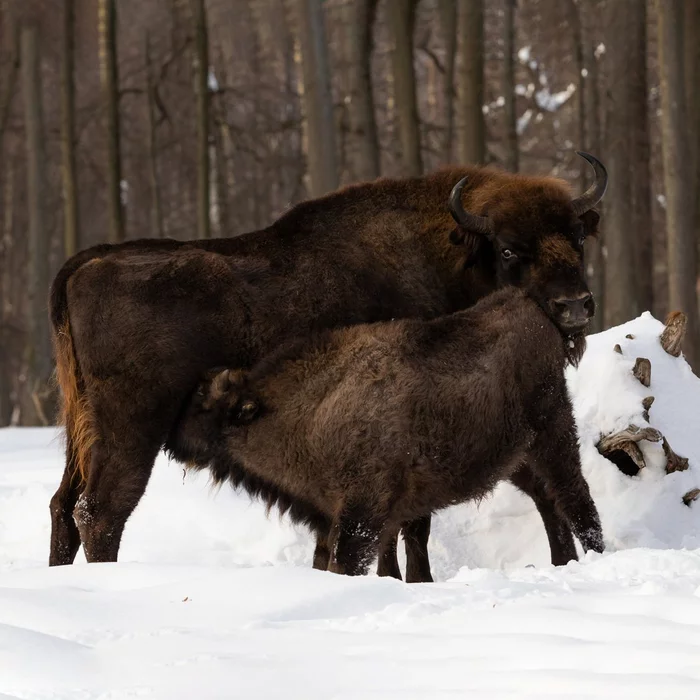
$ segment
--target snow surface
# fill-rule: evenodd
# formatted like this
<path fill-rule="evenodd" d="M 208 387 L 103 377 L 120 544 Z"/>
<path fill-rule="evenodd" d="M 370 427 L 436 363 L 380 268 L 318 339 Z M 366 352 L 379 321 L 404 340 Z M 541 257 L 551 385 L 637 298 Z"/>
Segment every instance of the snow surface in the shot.
<path fill-rule="evenodd" d="M 127 526 L 118 564 L 85 565 L 47 569 L 49 529 L 48 502 L 59 481 L 63 462 L 58 430 L 0 429 L 0 699 L 231 698 L 439 698 L 607 698 L 700 698 L 700 502 L 683 506 L 681 496 L 700 484 L 700 383 L 683 360 L 670 357 L 659 346 L 660 323 L 647 314 L 628 324 L 592 337 L 580 368 L 568 373 L 579 428 L 584 472 L 602 516 L 607 551 L 561 568 L 551 568 L 544 530 L 531 502 L 506 484 L 480 504 L 452 508 L 435 517 L 429 552 L 438 584 L 408 584 L 372 576 L 356 579 L 310 570 L 313 544 L 305 531 L 296 529 L 226 488 L 213 492 L 205 475 L 186 474 L 162 455 L 142 501 Z M 665 475 L 663 455 L 658 445 L 642 444 L 648 465 L 637 478 L 626 477 L 594 449 L 602 432 L 643 424 L 641 398 L 656 396 L 649 420 L 691 464 L 687 472 Z M 637 356 L 652 360 L 652 385 L 646 390 L 630 373 Z M 616 342 L 624 354 L 612 352 Z"/>

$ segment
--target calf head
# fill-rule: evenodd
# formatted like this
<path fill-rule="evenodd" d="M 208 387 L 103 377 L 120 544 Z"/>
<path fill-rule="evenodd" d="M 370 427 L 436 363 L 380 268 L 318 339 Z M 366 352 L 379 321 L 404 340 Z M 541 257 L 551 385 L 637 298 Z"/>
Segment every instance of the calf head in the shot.
<path fill-rule="evenodd" d="M 459 227 L 451 236 L 452 243 L 468 245 L 470 252 L 467 264 L 478 264 L 487 268 L 497 287 L 511 285 L 523 288 L 543 309 L 564 335 L 573 339 L 582 335 L 595 311 L 595 303 L 585 279 L 583 254 L 586 237 L 597 234 L 598 214 L 594 208 L 604 195 L 607 185 L 607 174 L 603 165 L 593 156 L 579 152 L 594 168 L 596 179 L 589 189 L 579 197 L 572 199 L 565 184 L 553 178 L 537 178 L 513 175 L 509 180 L 493 178 L 464 193 L 471 212 L 465 209 L 461 198 L 469 178 L 462 179 L 453 189 L 449 204 L 452 215 Z"/>
<path fill-rule="evenodd" d="M 260 413 L 260 402 L 246 389 L 245 373 L 239 370 L 216 369 L 208 371 L 186 405 L 169 442 L 168 447 L 177 459 L 198 466 L 205 466 L 213 460 L 224 447 L 222 443 L 226 429 L 232 426 L 243 426 L 253 421 Z"/>

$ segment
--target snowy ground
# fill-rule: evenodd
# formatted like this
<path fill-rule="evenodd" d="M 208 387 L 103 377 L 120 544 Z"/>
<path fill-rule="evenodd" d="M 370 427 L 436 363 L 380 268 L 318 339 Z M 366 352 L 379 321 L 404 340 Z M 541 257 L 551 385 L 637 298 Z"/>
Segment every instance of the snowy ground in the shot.
<path fill-rule="evenodd" d="M 48 570 L 48 502 L 60 478 L 62 459 L 57 430 L 0 430 L 0 699 L 229 698 L 370 698 L 608 698 L 699 698 L 700 694 L 700 501 L 685 507 L 680 497 L 700 483 L 700 383 L 683 361 L 666 355 L 657 343 L 661 325 L 648 316 L 591 339 L 581 370 L 569 376 L 580 428 L 584 469 L 602 516 L 608 551 L 558 569 L 548 566 L 548 551 L 541 523 L 530 502 L 506 486 L 479 506 L 456 507 L 435 518 L 430 552 L 438 584 L 414 585 L 373 577 L 353 579 L 310 570 L 312 544 L 306 534 L 265 515 L 262 508 L 225 488 L 213 493 L 203 475 L 183 477 L 182 467 L 161 457 L 143 501 L 126 528 L 119 565 L 84 565 Z M 659 446 L 642 445 L 649 465 L 637 478 L 626 477 L 594 450 L 600 433 L 643 422 L 640 399 L 655 395 L 649 421 L 666 435 L 675 451 L 690 459 L 690 470 L 666 476 Z M 637 355 L 652 360 L 652 386 L 644 389 L 629 372 Z M 620 342 L 623 355 L 611 351 Z"/>

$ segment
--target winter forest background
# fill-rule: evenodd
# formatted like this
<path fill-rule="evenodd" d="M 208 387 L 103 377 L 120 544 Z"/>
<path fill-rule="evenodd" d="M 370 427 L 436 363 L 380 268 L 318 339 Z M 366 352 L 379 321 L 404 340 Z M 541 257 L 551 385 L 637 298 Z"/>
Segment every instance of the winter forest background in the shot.
<path fill-rule="evenodd" d="M 78 0 L 0 0 L 0 425 L 52 423 L 51 360 L 47 314 L 47 289 L 65 258 L 90 245 L 133 238 L 235 236 L 267 225 L 292 204 L 351 182 L 389 175 L 416 175 L 449 163 L 487 163 L 526 173 L 556 175 L 584 188 L 589 172 L 574 150 L 588 150 L 605 162 L 610 174 L 600 242 L 590 242 L 586 264 L 598 306 L 594 330 L 617 325 L 648 309 L 661 320 L 669 310 L 682 309 L 690 317 L 685 353 L 696 369 L 700 364 L 697 251 L 700 241 L 700 89 L 700 0 Z"/>

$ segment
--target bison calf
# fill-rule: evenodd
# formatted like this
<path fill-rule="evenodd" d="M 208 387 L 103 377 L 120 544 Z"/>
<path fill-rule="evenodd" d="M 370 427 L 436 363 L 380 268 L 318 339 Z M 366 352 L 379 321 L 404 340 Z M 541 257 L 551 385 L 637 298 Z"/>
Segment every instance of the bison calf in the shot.
<path fill-rule="evenodd" d="M 272 485 L 319 515 L 318 522 L 327 522 L 331 571 L 363 575 L 382 544 L 393 538 L 403 524 L 448 506 L 488 495 L 500 480 L 511 478 L 521 465 L 527 465 L 545 488 L 585 549 L 602 551 L 603 541 L 598 513 L 581 472 L 576 430 L 564 376 L 565 365 L 581 356 L 583 336 L 564 336 L 540 305 L 521 290 L 507 288 L 485 298 L 472 308 L 431 321 L 406 320 L 358 326 L 322 333 L 276 352 L 247 372 L 228 370 L 210 372 L 188 405 L 172 438 L 174 450 L 211 455 L 212 445 L 254 480 Z"/>

